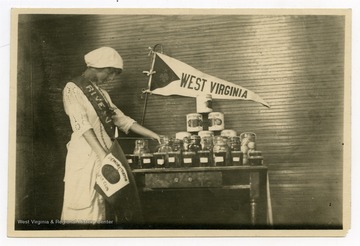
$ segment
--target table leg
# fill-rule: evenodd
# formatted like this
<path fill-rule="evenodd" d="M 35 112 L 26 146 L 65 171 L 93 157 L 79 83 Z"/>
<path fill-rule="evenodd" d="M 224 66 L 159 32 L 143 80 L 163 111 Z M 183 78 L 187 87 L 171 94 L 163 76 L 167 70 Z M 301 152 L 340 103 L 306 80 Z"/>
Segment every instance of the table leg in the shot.
<path fill-rule="evenodd" d="M 251 172 L 250 175 L 250 200 L 251 218 L 251 223 L 252 225 L 256 225 L 257 223 L 257 206 L 259 195 L 260 189 L 259 184 L 260 186 L 259 177 L 259 173 L 257 172 Z"/>

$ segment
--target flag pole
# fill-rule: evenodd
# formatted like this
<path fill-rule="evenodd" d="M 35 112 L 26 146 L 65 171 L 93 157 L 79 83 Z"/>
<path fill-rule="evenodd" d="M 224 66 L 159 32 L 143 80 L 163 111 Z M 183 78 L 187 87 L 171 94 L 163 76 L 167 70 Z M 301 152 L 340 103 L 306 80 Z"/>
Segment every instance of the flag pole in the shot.
<path fill-rule="evenodd" d="M 150 92 L 151 85 L 152 79 L 152 75 L 157 72 L 153 70 L 154 68 L 155 61 L 156 55 L 155 49 L 159 46 L 161 47 L 161 51 L 159 52 L 163 53 L 163 49 L 161 44 L 157 44 L 153 46 L 155 47 L 149 47 L 150 50 L 149 55 L 150 57 L 151 55 L 151 64 L 150 71 L 143 71 L 143 73 L 147 75 L 149 78 L 148 84 L 148 88 L 147 90 L 143 90 L 143 93 L 145 93 L 145 99 L 144 104 L 142 117 L 141 121 L 141 125 L 145 124 L 144 123 L 146 111 L 147 103 L 148 99 L 148 95 Z"/>

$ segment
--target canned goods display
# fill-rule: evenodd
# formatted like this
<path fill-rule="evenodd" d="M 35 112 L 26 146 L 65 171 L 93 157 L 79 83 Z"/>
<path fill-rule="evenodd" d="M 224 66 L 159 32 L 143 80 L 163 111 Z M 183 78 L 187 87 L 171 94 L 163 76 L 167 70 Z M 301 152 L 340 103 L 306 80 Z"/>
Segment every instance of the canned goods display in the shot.
<path fill-rule="evenodd" d="M 198 132 L 203 130 L 203 118 L 201 114 L 196 113 L 186 114 L 187 126 L 187 131 L 190 132 Z"/>
<path fill-rule="evenodd" d="M 220 131 L 224 129 L 224 114 L 220 112 L 211 112 L 213 113 L 209 113 L 208 117 L 209 123 L 209 128 L 207 128 L 211 131 Z"/>
<path fill-rule="evenodd" d="M 212 98 L 211 94 L 208 94 L 204 95 L 198 95 L 196 98 L 196 103 L 197 113 L 208 113 L 213 111 L 212 106 Z"/>

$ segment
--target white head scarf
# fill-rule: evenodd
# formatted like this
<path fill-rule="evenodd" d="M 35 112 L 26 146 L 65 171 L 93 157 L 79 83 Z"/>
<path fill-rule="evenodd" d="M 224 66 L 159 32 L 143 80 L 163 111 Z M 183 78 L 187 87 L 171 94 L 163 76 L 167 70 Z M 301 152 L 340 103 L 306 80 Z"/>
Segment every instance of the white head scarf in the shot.
<path fill-rule="evenodd" d="M 121 69 L 123 69 L 123 62 L 122 58 L 118 52 L 114 49 L 110 47 L 102 47 L 97 49 L 96 49 L 88 53 L 84 56 L 85 61 L 88 67 L 100 68 L 111 67 Z"/>

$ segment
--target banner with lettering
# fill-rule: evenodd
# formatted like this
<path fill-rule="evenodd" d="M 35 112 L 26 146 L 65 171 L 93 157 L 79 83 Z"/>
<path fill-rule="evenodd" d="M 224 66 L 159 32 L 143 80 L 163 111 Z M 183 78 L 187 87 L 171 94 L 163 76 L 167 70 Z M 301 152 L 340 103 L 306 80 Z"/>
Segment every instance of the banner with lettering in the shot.
<path fill-rule="evenodd" d="M 101 168 L 100 172 L 96 175 L 96 183 L 106 195 L 108 197 L 112 196 L 116 192 L 123 188 L 125 186 L 129 184 L 129 178 L 126 169 L 120 161 L 111 153 L 104 158 L 101 164 Z"/>
<path fill-rule="evenodd" d="M 230 99 L 251 100 L 262 104 L 268 107 L 270 107 L 268 103 L 263 100 L 260 96 L 245 88 L 227 81 L 220 79 L 204 73 L 192 67 L 187 64 L 173 58 L 157 52 L 153 52 L 155 56 L 151 73 L 151 79 L 150 88 L 147 92 L 155 94 L 167 96 L 172 95 L 178 95 L 192 97 L 196 97 L 203 94 L 211 94 L 213 99 Z"/>

